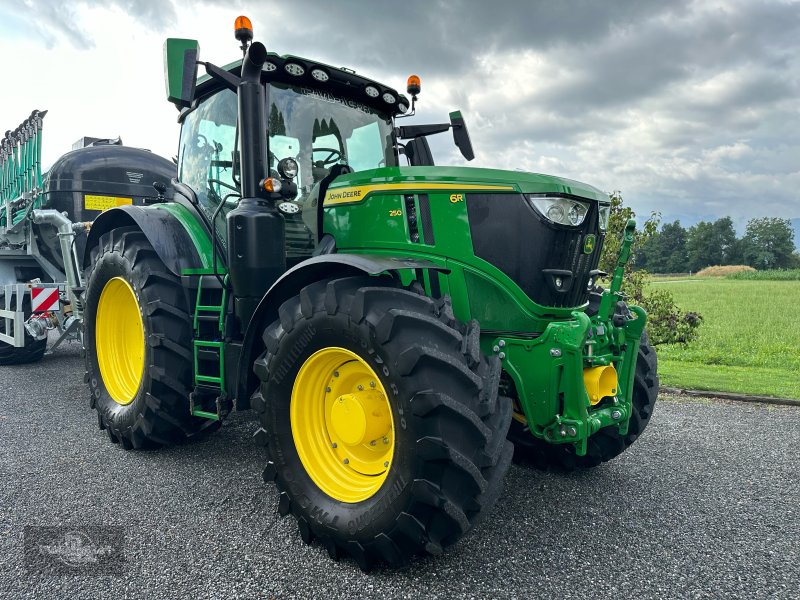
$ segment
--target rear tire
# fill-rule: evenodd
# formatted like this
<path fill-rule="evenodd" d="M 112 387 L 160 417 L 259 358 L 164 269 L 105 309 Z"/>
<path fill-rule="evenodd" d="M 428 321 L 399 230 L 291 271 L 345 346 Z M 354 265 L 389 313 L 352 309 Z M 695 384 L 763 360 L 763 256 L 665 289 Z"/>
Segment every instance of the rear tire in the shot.
<path fill-rule="evenodd" d="M 632 402 L 632 414 L 630 419 L 628 433 L 622 437 L 614 426 L 602 428 L 588 439 L 587 455 L 581 457 L 576 456 L 573 444 L 551 444 L 532 435 L 516 412 L 509 431 L 509 438 L 515 445 L 515 461 L 526 463 L 543 470 L 552 469 L 569 471 L 578 468 L 591 468 L 616 457 L 628 448 L 642 433 L 648 424 L 653 412 L 658 393 L 659 384 L 656 353 L 645 331 L 642 335 L 637 359 Z"/>
<path fill-rule="evenodd" d="M 92 267 L 87 279 L 85 298 L 84 341 L 86 349 L 86 379 L 91 391 L 90 406 L 97 411 L 100 430 L 106 430 L 111 441 L 129 449 L 151 448 L 186 441 L 219 426 L 218 422 L 191 416 L 188 397 L 193 383 L 192 343 L 193 335 L 190 315 L 180 280 L 167 269 L 143 233 L 131 226 L 104 233 L 92 255 Z M 104 291 L 121 290 L 118 319 L 141 320 L 141 333 L 129 336 L 132 343 L 114 344 L 119 332 L 112 320 L 104 319 L 98 325 L 98 311 Z M 132 357 L 128 345 L 142 353 L 141 369 L 129 367 L 127 359 L 139 360 L 139 353 Z M 109 306 L 106 301 L 105 310 L 116 310 L 113 304 Z M 127 288 L 133 295 L 133 299 L 123 293 Z M 104 368 L 100 367 L 99 354 L 103 356 Z M 136 302 L 132 307 L 125 302 Z"/>
<path fill-rule="evenodd" d="M 461 331 L 449 325 L 449 301 L 438 301 L 394 286 L 389 278 L 352 277 L 313 283 L 280 307 L 280 319 L 267 327 L 263 335 L 267 350 L 254 364 L 262 385 L 251 401 L 262 426 L 256 436 L 267 448 L 268 462 L 263 474 L 265 481 L 274 481 L 280 491 L 279 512 L 295 515 L 303 541 L 319 540 L 333 558 L 349 554 L 365 571 L 381 561 L 398 568 L 407 564 L 410 557 L 422 553 L 438 554 L 461 538 L 496 503 L 514 451 L 506 437 L 511 418 L 511 400 L 498 397 L 499 360 L 485 358 L 478 349 L 480 331 L 475 321 Z M 381 439 L 391 441 L 391 466 L 379 474 L 382 483 L 356 499 L 345 500 L 320 480 L 318 465 L 326 461 L 326 454 L 340 459 L 329 463 L 334 476 L 348 482 L 348 468 L 338 454 L 343 443 L 333 444 L 337 430 L 319 427 L 317 461 L 301 458 L 297 438 L 309 438 L 309 434 L 293 430 L 292 403 L 308 402 L 323 414 L 338 400 L 326 397 L 344 366 L 336 368 L 321 389 L 298 388 L 296 381 L 308 381 L 301 370 L 323 352 L 338 350 L 350 353 L 377 376 L 392 417 L 392 429 L 375 440 L 380 449 Z M 368 436 L 343 448 L 348 452 L 369 452 Z"/>
<path fill-rule="evenodd" d="M 47 346 L 48 339 L 37 340 L 31 336 L 25 330 L 24 337 L 25 346 L 21 347 L 15 347 L 4 342 L 0 342 L 0 365 L 6 366 L 33 363 L 41 360 L 45 353 Z M 23 299 L 23 309 L 26 320 L 30 315 L 30 301 L 27 297 Z M 0 307 L 5 308 L 5 294 L 0 291 Z M 6 334 L 5 327 L 5 320 L 0 318 L 0 331 Z M 16 306 L 16 297 L 12 295 L 11 302 L 11 306 Z"/>

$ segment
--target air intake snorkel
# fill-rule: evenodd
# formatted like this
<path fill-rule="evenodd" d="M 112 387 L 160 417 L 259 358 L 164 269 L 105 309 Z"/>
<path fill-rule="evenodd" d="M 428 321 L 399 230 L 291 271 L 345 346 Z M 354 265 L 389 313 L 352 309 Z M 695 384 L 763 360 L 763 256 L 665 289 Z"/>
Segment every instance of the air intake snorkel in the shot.
<path fill-rule="evenodd" d="M 255 41 L 246 49 L 239 78 L 235 87 L 238 99 L 238 116 L 241 154 L 240 161 L 240 187 L 241 197 L 236 208 L 227 215 L 228 250 L 228 268 L 234 299 L 234 311 L 244 331 L 260 299 L 286 269 L 284 218 L 268 198 L 262 183 L 267 176 L 266 151 L 267 137 L 265 88 L 261 81 L 262 67 L 267 58 L 267 50 L 263 44 Z"/>
<path fill-rule="evenodd" d="M 237 86 L 240 137 L 241 141 L 241 198 L 264 197 L 264 191 L 259 184 L 267 176 L 266 167 L 266 112 L 264 87 L 260 80 L 262 67 L 267 57 L 267 51 L 264 45 L 259 42 L 253 42 L 245 53 L 242 65 L 240 81 Z"/>

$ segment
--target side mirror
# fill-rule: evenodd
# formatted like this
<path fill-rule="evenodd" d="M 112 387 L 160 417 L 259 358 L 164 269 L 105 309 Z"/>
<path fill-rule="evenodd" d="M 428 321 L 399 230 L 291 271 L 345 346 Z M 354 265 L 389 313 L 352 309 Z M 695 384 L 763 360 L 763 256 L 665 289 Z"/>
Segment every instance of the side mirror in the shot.
<path fill-rule="evenodd" d="M 199 56 L 199 44 L 196 40 L 173 38 L 168 38 L 164 44 L 164 67 L 165 81 L 168 101 L 173 103 L 179 110 L 190 106 L 194 98 L 197 75 L 197 63 Z"/>
<path fill-rule="evenodd" d="M 463 117 L 459 111 L 454 111 L 449 114 L 453 133 L 454 141 L 457 146 L 466 160 L 470 161 L 474 159 L 474 153 L 469 134 Z"/>

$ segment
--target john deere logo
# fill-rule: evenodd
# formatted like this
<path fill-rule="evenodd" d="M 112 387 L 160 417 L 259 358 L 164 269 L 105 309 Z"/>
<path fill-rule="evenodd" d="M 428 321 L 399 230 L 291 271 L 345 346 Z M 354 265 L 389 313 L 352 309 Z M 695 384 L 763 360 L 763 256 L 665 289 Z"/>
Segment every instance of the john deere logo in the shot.
<path fill-rule="evenodd" d="M 595 235 L 590 234 L 585 237 L 583 251 L 587 255 L 592 253 L 595 247 L 596 239 Z"/>

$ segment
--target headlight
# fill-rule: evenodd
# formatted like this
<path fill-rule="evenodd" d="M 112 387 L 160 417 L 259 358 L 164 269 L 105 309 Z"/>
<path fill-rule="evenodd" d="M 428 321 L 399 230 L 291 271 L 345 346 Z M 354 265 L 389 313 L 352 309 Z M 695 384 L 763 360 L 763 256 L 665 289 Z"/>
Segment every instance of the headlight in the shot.
<path fill-rule="evenodd" d="M 579 226 L 585 219 L 590 206 L 588 203 L 562 197 L 552 196 L 547 196 L 527 195 L 528 199 L 537 212 L 553 223 L 572 226 Z"/>
<path fill-rule="evenodd" d="M 601 231 L 607 231 L 610 216 L 610 212 L 611 208 L 609 204 L 599 205 L 599 227 Z"/>
<path fill-rule="evenodd" d="M 281 176 L 288 179 L 293 179 L 297 175 L 298 169 L 298 163 L 292 158 L 288 157 L 282 159 L 278 162 L 277 169 Z"/>

